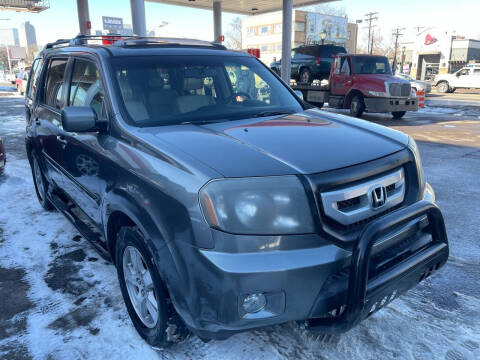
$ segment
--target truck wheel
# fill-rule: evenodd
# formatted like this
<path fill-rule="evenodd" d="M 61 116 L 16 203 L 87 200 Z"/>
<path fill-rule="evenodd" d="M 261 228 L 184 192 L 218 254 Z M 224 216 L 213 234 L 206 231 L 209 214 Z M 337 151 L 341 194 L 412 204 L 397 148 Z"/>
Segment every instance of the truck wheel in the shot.
<path fill-rule="evenodd" d="M 393 118 L 393 119 L 398 120 L 400 119 L 405 115 L 406 111 L 398 111 L 396 112 L 392 112 Z"/>
<path fill-rule="evenodd" d="M 444 81 L 440 81 L 442 82 L 438 83 L 436 87 L 438 92 L 443 93 L 448 93 L 450 91 L 450 87 L 448 83 L 449 82 Z"/>
<path fill-rule="evenodd" d="M 350 106 L 350 114 L 355 117 L 361 117 L 362 115 L 365 110 L 365 104 L 362 97 L 357 95 L 356 94 L 351 101 Z"/>
<path fill-rule="evenodd" d="M 145 239 L 136 227 L 126 227 L 120 229 L 116 246 L 116 267 L 121 290 L 127 310 L 135 328 L 141 337 L 149 344 L 153 346 L 166 347 L 183 339 L 186 328 L 176 314 L 170 314 L 168 303 L 168 296 L 159 274 L 157 267 L 145 243 Z"/>
<path fill-rule="evenodd" d="M 309 69 L 307 68 L 305 68 L 301 70 L 299 79 L 300 81 L 300 83 L 306 84 L 310 84 L 311 82 L 311 73 Z"/>
<path fill-rule="evenodd" d="M 48 186 L 47 181 L 40 167 L 36 154 L 32 151 L 31 158 L 31 168 L 34 185 L 37 198 L 40 204 L 45 210 L 49 211 L 53 211 L 54 207 L 52 203 L 48 199 L 46 195 Z"/>

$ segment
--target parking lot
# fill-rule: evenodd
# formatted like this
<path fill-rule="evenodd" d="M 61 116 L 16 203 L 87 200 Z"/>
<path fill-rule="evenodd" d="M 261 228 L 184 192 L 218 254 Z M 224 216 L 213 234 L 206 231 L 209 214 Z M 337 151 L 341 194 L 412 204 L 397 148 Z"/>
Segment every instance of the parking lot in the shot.
<path fill-rule="evenodd" d="M 195 336 L 167 350 L 152 349 L 135 332 L 124 306 L 113 265 L 104 262 L 61 214 L 44 212 L 36 199 L 24 147 L 24 132 L 25 128 L 23 99 L 9 91 L 8 85 L 0 84 L 0 135 L 4 141 L 8 158 L 6 171 L 0 178 L 0 197 L 2 204 L 0 215 L 0 359 L 102 359 L 107 356 L 113 358 L 172 359 L 368 359 L 396 358 L 403 359 L 442 359 L 455 360 L 480 358 L 480 228 L 478 221 L 480 214 L 480 93 L 464 92 L 445 95 L 435 93 L 428 97 L 425 108 L 416 113 L 409 113 L 401 120 L 392 120 L 390 116 L 367 114 L 363 118 L 408 133 L 418 141 L 427 179 L 435 189 L 438 202 L 444 213 L 451 247 L 449 263 L 434 276 L 428 279 L 346 334 L 316 338 L 307 332 L 296 322 L 236 335 L 227 340 L 204 343 Z"/>

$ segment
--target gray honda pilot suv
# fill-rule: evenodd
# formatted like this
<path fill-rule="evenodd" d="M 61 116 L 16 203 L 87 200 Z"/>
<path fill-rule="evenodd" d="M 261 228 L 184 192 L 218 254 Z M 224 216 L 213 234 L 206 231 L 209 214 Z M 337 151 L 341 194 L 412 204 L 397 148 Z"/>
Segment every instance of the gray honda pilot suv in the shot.
<path fill-rule="evenodd" d="M 290 321 L 301 321 L 310 331 L 322 333 L 346 331 L 437 270 L 448 259 L 448 245 L 444 222 L 430 186 L 425 182 L 418 149 L 414 141 L 405 134 L 353 118 L 322 112 L 304 102 L 266 66 L 248 54 L 230 51 L 218 44 L 183 39 L 117 38 L 104 45 L 92 36 L 48 44 L 33 63 L 26 95 L 26 146 L 38 199 L 45 210 L 59 210 L 100 253 L 115 264 L 126 307 L 139 334 L 151 345 L 165 346 L 192 332 L 202 339 L 224 339 L 238 332 Z"/>

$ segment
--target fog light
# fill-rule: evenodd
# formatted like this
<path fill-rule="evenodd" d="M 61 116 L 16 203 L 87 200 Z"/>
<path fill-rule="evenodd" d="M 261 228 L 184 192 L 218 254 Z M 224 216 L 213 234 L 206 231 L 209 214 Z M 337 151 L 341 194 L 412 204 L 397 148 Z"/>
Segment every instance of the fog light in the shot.
<path fill-rule="evenodd" d="M 254 293 L 256 294 L 251 294 L 244 298 L 242 306 L 246 313 L 256 313 L 260 311 L 265 307 L 266 303 L 266 297 L 261 293 Z"/>

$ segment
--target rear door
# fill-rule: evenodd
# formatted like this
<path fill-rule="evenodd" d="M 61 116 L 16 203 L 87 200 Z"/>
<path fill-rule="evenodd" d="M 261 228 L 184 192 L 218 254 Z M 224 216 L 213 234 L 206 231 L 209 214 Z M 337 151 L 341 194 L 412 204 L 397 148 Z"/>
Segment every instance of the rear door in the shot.
<path fill-rule="evenodd" d="M 107 131 L 97 131 L 77 133 L 62 131 L 65 142 L 63 161 L 62 167 L 66 170 L 65 174 L 64 185 L 68 195 L 85 214 L 98 225 L 101 223 L 100 213 L 99 209 L 101 196 L 107 184 L 107 175 L 105 169 L 106 158 L 102 157 L 102 150 L 108 138 Z M 68 106 L 90 106 L 96 114 L 98 124 L 102 123 L 106 130 L 108 119 L 107 110 L 108 106 L 106 101 L 103 82 L 100 72 L 100 68 L 94 58 L 86 57 L 73 58 L 71 72 L 66 88 Z"/>
<path fill-rule="evenodd" d="M 46 173 L 52 183 L 61 188 L 63 187 L 63 178 L 61 165 L 63 161 L 64 144 L 61 138 L 62 132 L 61 115 L 61 111 L 65 104 L 65 88 L 64 84 L 68 58 L 50 58 L 48 61 L 48 68 L 39 104 L 35 110 L 33 117 L 33 124 L 38 142 L 38 146 L 42 156 L 45 161 Z"/>

